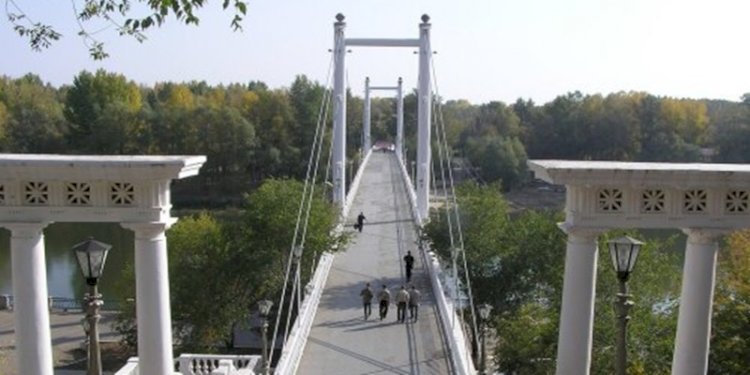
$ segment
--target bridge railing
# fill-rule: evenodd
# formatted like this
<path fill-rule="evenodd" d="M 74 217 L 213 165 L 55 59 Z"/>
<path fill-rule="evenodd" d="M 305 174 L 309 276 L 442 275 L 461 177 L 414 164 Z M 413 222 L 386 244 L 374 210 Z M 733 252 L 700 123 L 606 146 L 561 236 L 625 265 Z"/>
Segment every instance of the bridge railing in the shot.
<path fill-rule="evenodd" d="M 333 262 L 334 256 L 331 252 L 322 254 L 315 272 L 311 280 L 305 289 L 306 295 L 294 324 L 288 338 L 284 344 L 281 355 L 275 369 L 274 374 L 279 375 L 291 375 L 295 374 L 299 365 L 315 316 L 329 272 Z"/>
<path fill-rule="evenodd" d="M 365 168 L 373 152 L 372 149 L 367 152 L 360 165 L 353 179 L 348 192 L 344 205 L 342 209 L 341 220 L 342 224 L 345 224 L 347 218 L 357 191 L 361 182 L 362 177 Z"/>
<path fill-rule="evenodd" d="M 318 263 L 315 273 L 305 289 L 306 295 L 290 334 L 283 347 L 281 356 L 274 371 L 274 375 L 291 375 L 295 374 L 299 365 L 320 300 L 334 257 L 334 253 L 323 253 Z M 353 179 L 346 197 L 338 225 L 335 231 L 339 234 L 343 231 L 352 204 L 360 185 L 364 171 L 372 154 L 372 150 L 368 150 Z"/>
<path fill-rule="evenodd" d="M 83 311 L 84 307 L 84 303 L 83 299 L 77 299 L 73 298 L 49 296 L 48 299 L 48 307 L 50 311 Z M 15 301 L 13 296 L 4 294 L 5 295 L 0 295 L 0 310 L 13 310 Z M 113 300 L 105 300 L 103 304 L 100 308 L 101 311 L 121 311 L 122 303 L 121 301 Z"/>
<path fill-rule="evenodd" d="M 470 347 L 463 329 L 463 322 L 457 312 L 456 307 L 452 299 L 448 297 L 442 283 L 442 269 L 438 257 L 428 248 L 428 244 L 422 243 L 420 249 L 422 258 L 426 260 L 427 267 L 433 291 L 438 308 L 441 327 L 447 339 L 450 351 L 450 357 L 457 374 L 462 375 L 475 375 L 477 371 L 472 360 Z M 420 228 L 427 218 L 420 218 L 416 205 L 416 194 L 407 170 L 401 159 L 398 160 L 411 204 L 413 216 Z"/>
<path fill-rule="evenodd" d="M 253 375 L 261 373 L 261 369 L 262 361 L 260 356 L 256 355 L 232 355 L 188 354 L 183 354 L 174 361 L 175 369 L 175 375 Z M 114 375 L 139 375 L 138 362 L 138 357 L 131 357 L 123 368 L 117 371 Z"/>

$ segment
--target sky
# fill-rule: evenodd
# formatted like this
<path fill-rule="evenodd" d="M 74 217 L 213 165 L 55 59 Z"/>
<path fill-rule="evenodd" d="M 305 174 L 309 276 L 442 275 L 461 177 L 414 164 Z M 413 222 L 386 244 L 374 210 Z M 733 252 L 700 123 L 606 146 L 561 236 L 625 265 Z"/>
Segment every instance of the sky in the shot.
<path fill-rule="evenodd" d="M 737 100 L 750 89 L 750 50 L 748 46 L 750 1 L 744 0 L 422 0 L 250 0 L 243 32 L 233 32 L 229 25 L 233 12 L 221 10 L 221 0 L 210 1 L 198 14 L 201 19 L 200 27 L 184 26 L 171 19 L 163 27 L 151 30 L 143 43 L 118 35 L 112 27 L 96 34 L 111 56 L 103 61 L 93 61 L 79 36 L 72 4 L 82 0 L 14 0 L 33 21 L 51 24 L 65 36 L 44 52 L 32 52 L 25 40 L 18 37 L 5 17 L 0 20 L 0 75 L 18 77 L 31 72 L 54 85 L 71 84 L 78 72 L 101 69 L 122 74 L 139 84 L 152 85 L 157 82 L 205 81 L 211 84 L 263 81 L 272 88 L 288 87 L 299 73 L 325 85 L 330 67 L 334 16 L 340 12 L 346 16 L 346 38 L 418 38 L 420 16 L 426 13 L 431 17 L 431 39 L 438 94 L 445 99 L 466 99 L 475 104 L 496 100 L 511 103 L 520 97 L 542 104 L 570 91 L 605 94 L 621 91 L 645 91 L 659 96 Z M 354 94 L 362 97 L 365 77 L 370 77 L 373 86 L 393 86 L 401 76 L 407 89 L 416 87 L 418 59 L 413 49 L 353 47 L 347 57 L 347 81 Z M 91 31 L 103 28 L 103 23 L 86 25 Z M 387 96 L 391 93 L 383 91 L 372 96 Z"/>

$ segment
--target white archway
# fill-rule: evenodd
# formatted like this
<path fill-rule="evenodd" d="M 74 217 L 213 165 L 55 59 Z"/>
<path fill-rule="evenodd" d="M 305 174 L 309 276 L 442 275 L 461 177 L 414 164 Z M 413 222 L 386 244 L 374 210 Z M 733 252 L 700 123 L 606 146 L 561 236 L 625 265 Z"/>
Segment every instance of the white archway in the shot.
<path fill-rule="evenodd" d="M 637 163 L 633 162 L 537 160 L 529 160 L 528 165 L 537 177 L 547 182 L 566 186 L 565 222 L 559 224 L 568 235 L 565 266 L 557 361 L 557 374 L 588 374 L 590 369 L 597 259 L 597 235 L 605 231 L 617 228 L 679 228 L 688 235 L 672 371 L 674 375 L 705 374 L 707 370 L 712 307 L 719 236 L 730 231 L 750 227 L 750 165 L 730 164 Z"/>
<path fill-rule="evenodd" d="M 9 229 L 11 236 L 15 327 L 19 370 L 25 374 L 52 375 L 53 371 L 49 316 L 43 229 L 52 222 L 116 222 L 135 233 L 136 302 L 138 330 L 139 369 L 141 374 L 152 375 L 174 373 L 166 241 L 165 230 L 177 220 L 171 216 L 170 182 L 174 180 L 196 175 L 206 160 L 205 156 L 85 156 L 18 154 L 1 154 L 0 159 L 0 226 Z"/>

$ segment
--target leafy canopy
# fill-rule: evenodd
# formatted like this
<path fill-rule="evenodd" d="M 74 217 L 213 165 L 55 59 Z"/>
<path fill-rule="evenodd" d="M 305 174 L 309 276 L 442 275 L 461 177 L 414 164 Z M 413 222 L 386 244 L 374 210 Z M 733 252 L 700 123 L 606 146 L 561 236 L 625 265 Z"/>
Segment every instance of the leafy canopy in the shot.
<path fill-rule="evenodd" d="M 209 0 L 71 0 L 74 15 L 79 26 L 79 35 L 89 49 L 92 58 L 99 60 L 109 57 L 104 48 L 104 44 L 94 36 L 99 31 L 93 31 L 88 27 L 92 22 L 99 21 L 108 26 L 113 26 L 121 36 L 130 36 L 141 42 L 146 39 L 146 31 L 152 28 L 162 26 L 170 17 L 187 25 L 198 25 L 200 20 L 197 13 Z M 48 48 L 63 36 L 54 26 L 43 21 L 37 21 L 13 0 L 5 0 L 5 13 L 14 30 L 21 37 L 27 39 L 32 50 L 39 51 Z M 236 31 L 242 30 L 242 21 L 247 12 L 247 0 L 222 0 L 222 8 L 226 10 L 231 7 L 235 12 L 229 26 Z"/>

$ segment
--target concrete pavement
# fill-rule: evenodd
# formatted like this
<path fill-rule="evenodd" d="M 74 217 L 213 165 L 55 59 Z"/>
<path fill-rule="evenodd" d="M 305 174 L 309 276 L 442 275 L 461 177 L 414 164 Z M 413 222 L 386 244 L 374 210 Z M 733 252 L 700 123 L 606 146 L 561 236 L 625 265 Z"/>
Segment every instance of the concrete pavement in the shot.
<path fill-rule="evenodd" d="M 422 256 L 418 253 L 416 243 L 417 237 L 409 203 L 394 153 L 373 153 L 366 168 L 348 220 L 350 231 L 357 215 L 362 211 L 367 218 L 362 233 L 355 232 L 353 240 L 345 251 L 337 254 L 325 288 L 301 362 L 298 375 L 333 374 L 452 374 L 446 342 L 439 325 L 437 310 Z M 378 317 L 377 296 L 373 301 L 373 314 L 365 321 L 359 292 L 369 281 L 376 296 L 384 283 L 390 288 L 393 302 L 400 286 L 406 284 L 402 258 L 410 249 L 416 260 L 412 283 L 423 293 L 418 322 L 400 323 L 396 322 L 396 306 L 392 302 L 387 318 L 381 321 Z"/>
<path fill-rule="evenodd" d="M 50 316 L 53 358 L 55 366 L 66 366 L 77 360 L 74 355 L 74 351 L 81 348 L 85 338 L 81 320 L 84 316 L 84 312 L 63 312 L 53 311 Z M 15 341 L 14 312 L 3 310 L 0 314 L 0 375 L 27 375 L 17 369 L 15 355 Z M 114 319 L 115 313 L 109 312 L 103 312 L 99 327 L 100 331 L 100 340 L 105 341 L 119 340 L 121 336 L 111 329 L 111 323 Z M 80 373 L 75 371 L 56 369 L 55 375 L 71 375 Z"/>

